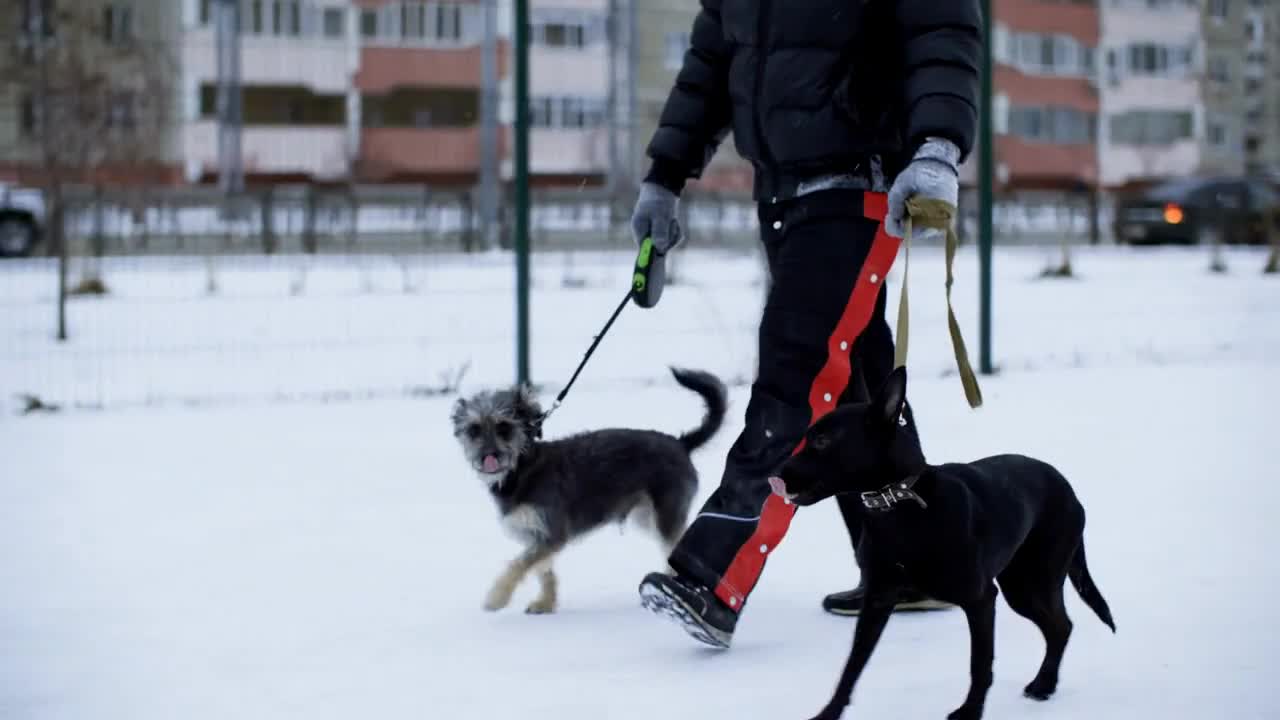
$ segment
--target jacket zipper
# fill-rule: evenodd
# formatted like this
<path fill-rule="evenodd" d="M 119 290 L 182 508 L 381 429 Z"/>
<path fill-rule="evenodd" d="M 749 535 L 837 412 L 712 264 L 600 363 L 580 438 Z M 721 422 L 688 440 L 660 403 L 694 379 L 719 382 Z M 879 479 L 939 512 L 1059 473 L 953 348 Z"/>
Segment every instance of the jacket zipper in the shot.
<path fill-rule="evenodd" d="M 761 0 L 757 14 L 757 55 L 755 71 L 755 80 L 752 111 L 754 128 L 761 157 L 769 170 L 773 170 L 774 162 L 764 131 L 761 116 L 761 89 L 765 67 L 767 33 L 767 21 L 770 14 L 771 4 L 770 0 Z"/>

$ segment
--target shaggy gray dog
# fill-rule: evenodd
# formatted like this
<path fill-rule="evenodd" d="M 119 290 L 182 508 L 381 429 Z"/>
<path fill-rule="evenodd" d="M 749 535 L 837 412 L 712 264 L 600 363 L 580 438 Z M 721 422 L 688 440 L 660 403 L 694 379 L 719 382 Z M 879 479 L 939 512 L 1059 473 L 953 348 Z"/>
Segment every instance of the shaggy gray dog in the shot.
<path fill-rule="evenodd" d="M 542 409 L 529 387 L 483 392 L 457 401 L 451 414 L 455 434 L 469 463 L 477 471 L 496 503 L 504 528 L 526 547 L 496 580 L 484 603 L 486 611 L 506 608 L 516 587 L 530 571 L 538 574 L 542 591 L 526 610 L 531 613 L 551 613 L 557 606 L 557 582 L 552 566 L 555 555 L 569 543 L 610 522 L 624 523 L 633 512 L 642 517 L 669 550 L 683 533 L 698 479 L 689 454 L 712 438 L 722 424 L 726 409 L 725 386 L 714 375 L 699 371 L 672 369 L 676 382 L 703 397 L 707 411 L 700 426 L 678 437 L 655 431 L 632 429 L 602 429 L 551 441 L 541 440 Z"/>

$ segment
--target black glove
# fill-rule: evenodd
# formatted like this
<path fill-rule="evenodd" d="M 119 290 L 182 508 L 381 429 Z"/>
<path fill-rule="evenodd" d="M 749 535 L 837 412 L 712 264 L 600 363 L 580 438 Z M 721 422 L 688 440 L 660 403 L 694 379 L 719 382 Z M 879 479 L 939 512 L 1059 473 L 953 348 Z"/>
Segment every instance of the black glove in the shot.
<path fill-rule="evenodd" d="M 635 242 L 639 244 L 647 237 L 652 238 L 655 251 L 660 254 L 665 254 L 679 244 L 683 238 L 678 219 L 679 197 L 659 184 L 644 181 L 641 185 L 631 220 L 631 226 Z"/>

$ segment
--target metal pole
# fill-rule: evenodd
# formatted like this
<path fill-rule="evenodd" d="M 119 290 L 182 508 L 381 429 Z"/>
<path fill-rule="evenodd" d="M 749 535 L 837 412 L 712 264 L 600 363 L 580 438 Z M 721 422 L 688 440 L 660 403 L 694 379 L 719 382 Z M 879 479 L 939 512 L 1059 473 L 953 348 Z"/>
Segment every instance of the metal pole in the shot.
<path fill-rule="evenodd" d="M 242 119 L 241 104 L 240 23 L 241 19 L 237 0 L 220 0 L 214 4 L 217 71 L 217 93 L 219 176 L 219 187 L 225 195 L 235 194 L 243 191 L 243 174 L 241 164 L 240 132 Z"/>
<path fill-rule="evenodd" d="M 979 239 L 980 281 L 980 322 L 979 369 L 980 374 L 988 375 L 993 374 L 991 312 L 992 299 L 993 187 L 994 161 L 994 144 L 992 126 L 992 104 L 993 92 L 991 39 L 993 26 L 992 0 L 983 0 L 983 13 L 984 21 L 979 126 Z"/>
<path fill-rule="evenodd" d="M 607 58 L 607 93 L 606 102 L 608 161 L 606 182 L 611 201 L 615 200 L 615 195 L 620 178 L 619 131 L 619 64 L 618 60 L 621 17 L 619 11 L 618 0 L 608 0 L 605 22 L 605 39 Z"/>
<path fill-rule="evenodd" d="M 494 247 L 498 236 L 497 213 L 499 189 L 499 155 L 498 104 L 499 94 L 497 64 L 497 0 L 483 0 L 482 5 L 484 31 L 482 53 L 482 114 L 480 196 L 479 206 L 481 237 L 481 246 L 486 249 Z"/>
<path fill-rule="evenodd" d="M 529 0 L 514 0 L 514 196 L 515 213 L 514 232 L 516 263 L 516 304 L 517 356 L 516 360 L 517 382 L 526 383 L 530 380 L 529 361 L 529 284 L 530 220 L 529 175 Z"/>

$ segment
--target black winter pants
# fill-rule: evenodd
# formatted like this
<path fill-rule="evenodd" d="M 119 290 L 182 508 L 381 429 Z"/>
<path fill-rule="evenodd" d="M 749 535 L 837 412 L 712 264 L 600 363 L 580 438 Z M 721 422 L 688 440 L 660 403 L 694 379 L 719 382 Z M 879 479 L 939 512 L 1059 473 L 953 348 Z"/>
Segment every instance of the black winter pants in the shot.
<path fill-rule="evenodd" d="M 672 552 L 669 561 L 675 570 L 713 590 L 729 607 L 740 611 L 763 571 L 766 558 L 784 536 L 796 508 L 769 491 L 768 478 L 800 445 L 807 427 L 842 401 L 860 400 L 876 390 L 893 369 L 894 345 L 885 317 L 886 295 L 883 281 L 897 253 L 899 242 L 879 230 L 885 211 L 884 194 L 837 188 L 778 203 L 762 203 L 758 209 L 762 239 L 770 273 L 770 286 L 759 329 L 758 370 L 746 412 L 745 427 L 729 451 L 721 481 Z M 841 504 L 855 547 L 861 530 L 858 510 Z M 904 415 L 914 436 L 915 419 L 908 405 Z"/>

